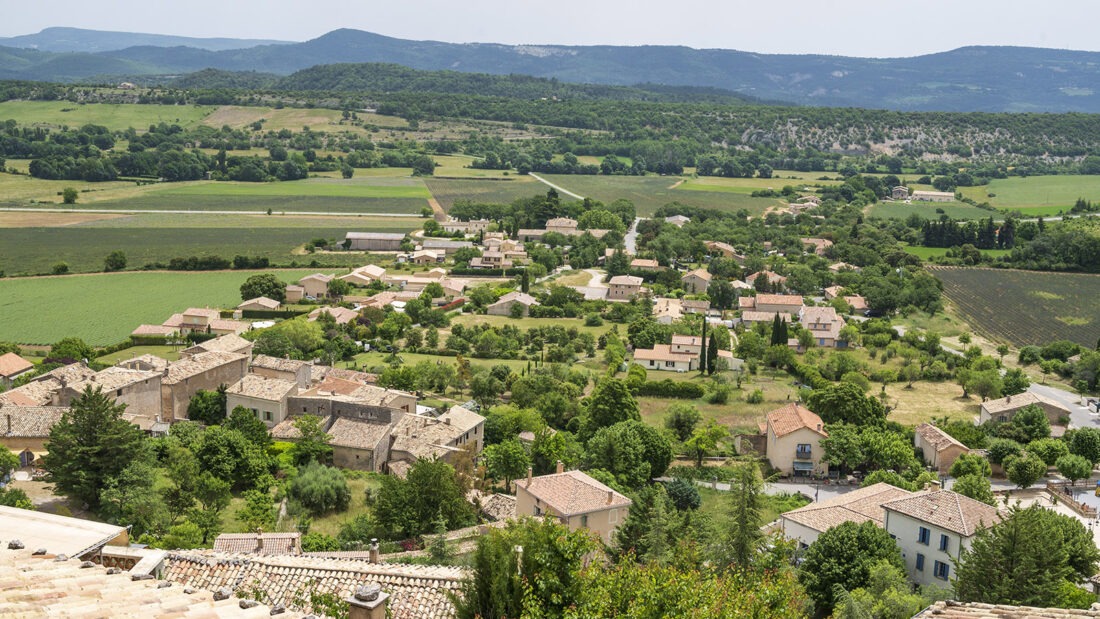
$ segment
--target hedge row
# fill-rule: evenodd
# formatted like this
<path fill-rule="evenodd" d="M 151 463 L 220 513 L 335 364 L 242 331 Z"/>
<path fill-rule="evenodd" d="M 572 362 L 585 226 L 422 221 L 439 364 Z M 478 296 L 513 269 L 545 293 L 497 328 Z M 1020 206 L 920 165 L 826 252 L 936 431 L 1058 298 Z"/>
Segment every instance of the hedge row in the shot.
<path fill-rule="evenodd" d="M 699 399 L 705 395 L 705 388 L 697 383 L 679 382 L 668 379 L 658 381 L 647 381 L 635 387 L 636 395 L 683 399 Z"/>

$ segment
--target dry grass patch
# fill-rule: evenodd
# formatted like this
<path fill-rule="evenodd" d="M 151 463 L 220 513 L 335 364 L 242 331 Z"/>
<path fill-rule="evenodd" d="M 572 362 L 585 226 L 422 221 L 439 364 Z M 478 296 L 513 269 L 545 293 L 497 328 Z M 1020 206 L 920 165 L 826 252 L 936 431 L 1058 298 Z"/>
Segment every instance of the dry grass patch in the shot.
<path fill-rule="evenodd" d="M 23 212 L 0 212 L 0 228 L 56 227 L 60 227 L 125 217 L 123 214 L 99 213 L 45 213 Z"/>
<path fill-rule="evenodd" d="M 895 383 L 887 386 L 886 390 L 892 409 L 888 418 L 904 425 L 915 425 L 945 416 L 950 418 L 971 421 L 980 412 L 980 400 L 975 395 L 965 399 L 961 397 L 962 389 L 953 382 L 916 382 L 912 389 L 906 389 L 905 383 Z"/>

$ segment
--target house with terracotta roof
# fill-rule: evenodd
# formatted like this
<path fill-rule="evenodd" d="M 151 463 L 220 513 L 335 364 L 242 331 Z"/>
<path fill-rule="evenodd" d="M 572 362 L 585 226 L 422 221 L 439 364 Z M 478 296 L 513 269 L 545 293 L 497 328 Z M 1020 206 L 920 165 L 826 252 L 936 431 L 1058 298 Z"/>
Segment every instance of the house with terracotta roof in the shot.
<path fill-rule="evenodd" d="M 643 280 L 641 277 L 625 275 L 620 275 L 611 278 L 608 283 L 608 292 L 607 299 L 614 301 L 628 301 L 641 293 Z"/>
<path fill-rule="evenodd" d="M 301 301 L 305 296 L 305 287 L 295 284 L 287 284 L 285 291 L 285 299 L 286 303 L 291 304 Z"/>
<path fill-rule="evenodd" d="M 604 542 L 610 544 L 619 525 L 626 518 L 632 501 L 628 498 L 580 471 L 565 471 L 559 461 L 557 473 L 533 477 L 529 468 L 527 479 L 516 483 L 517 497 L 516 516 L 547 517 L 555 518 L 573 530 L 586 528 L 597 534 Z"/>
<path fill-rule="evenodd" d="M 386 276 L 386 269 L 376 265 L 370 264 L 358 268 L 349 273 L 338 278 L 354 286 L 365 287 L 376 281 L 380 281 Z"/>
<path fill-rule="evenodd" d="M 797 315 L 803 304 L 803 298 L 798 295 L 766 294 L 759 294 L 755 296 L 752 309 L 762 312 L 781 313 L 785 313 Z"/>
<path fill-rule="evenodd" d="M 800 240 L 804 246 L 809 250 L 812 250 L 816 255 L 821 256 L 825 255 L 827 249 L 831 248 L 834 244 L 831 240 L 820 238 L 801 238 Z"/>
<path fill-rule="evenodd" d="M 689 293 L 697 294 L 701 294 L 706 292 L 713 277 L 711 273 L 703 268 L 699 268 L 684 274 L 681 278 L 682 288 Z"/>
<path fill-rule="evenodd" d="M 13 352 L 0 355 L 0 387 L 6 389 L 10 388 L 18 377 L 33 370 L 34 365 Z"/>
<path fill-rule="evenodd" d="M 312 297 L 319 299 L 326 297 L 328 294 L 328 283 L 335 278 L 331 275 L 316 273 L 302 278 L 298 281 L 298 285 L 302 287 L 305 296 Z"/>
<path fill-rule="evenodd" d="M 418 460 L 426 458 L 436 458 L 451 462 L 456 454 L 466 448 L 472 449 L 474 455 L 480 454 L 484 443 L 484 430 L 485 418 L 479 414 L 460 406 L 455 406 L 439 417 L 414 414 L 405 415 L 394 425 L 391 436 L 390 453 L 390 465 L 399 461 L 403 461 L 410 465 Z"/>
<path fill-rule="evenodd" d="M 799 321 L 804 330 L 808 330 L 812 335 L 815 343 L 818 347 L 833 348 L 847 348 L 847 342 L 840 340 L 840 331 L 847 323 L 838 315 L 833 307 L 804 306 L 799 309 Z M 798 345 L 797 339 L 794 345 Z"/>
<path fill-rule="evenodd" d="M 7 448 L 19 457 L 21 467 L 30 465 L 36 460 L 47 453 L 45 445 L 51 429 L 69 409 L 64 407 L 25 406 L 0 403 L 0 445 Z"/>
<path fill-rule="evenodd" d="M 648 259 L 636 258 L 631 261 L 629 267 L 632 270 L 648 272 L 655 272 L 661 269 L 659 262 L 654 259 Z"/>
<path fill-rule="evenodd" d="M 954 492 L 945 490 L 928 491 L 882 504 L 885 511 L 884 528 L 898 544 L 910 579 L 916 585 L 934 585 L 949 589 L 953 569 L 963 549 L 969 548 L 974 537 L 980 529 L 995 525 L 1002 518 L 997 508 Z"/>
<path fill-rule="evenodd" d="M 733 246 L 723 242 L 715 241 L 704 241 L 704 245 L 709 253 L 727 258 L 732 258 L 739 264 L 743 264 L 746 259 L 744 255 L 739 254 Z"/>
<path fill-rule="evenodd" d="M 249 356 L 243 354 L 218 351 L 201 353 L 170 363 L 164 371 L 161 381 L 161 416 L 164 421 L 170 423 L 187 418 L 187 408 L 191 398 L 200 390 L 213 391 L 224 385 L 231 385 L 236 383 L 248 373 Z"/>
<path fill-rule="evenodd" d="M 181 360 L 204 352 L 226 352 L 245 355 L 251 358 L 254 342 L 245 339 L 234 333 L 229 333 L 194 345 L 179 352 Z"/>
<path fill-rule="evenodd" d="M 792 323 L 793 317 L 791 314 L 783 312 L 779 313 L 771 312 L 763 312 L 751 310 L 742 311 L 740 321 L 748 328 L 757 323 L 765 323 L 769 324 L 773 323 L 777 314 L 785 323 Z"/>
<path fill-rule="evenodd" d="M 682 215 L 673 215 L 665 218 L 665 222 L 676 226 L 681 229 L 685 224 L 690 222 L 692 220 L 690 218 Z"/>
<path fill-rule="evenodd" d="M 88 379 L 96 373 L 82 361 L 57 368 L 34 378 L 22 385 L 4 392 L 0 392 L 0 403 L 24 406 L 57 406 L 60 402 L 60 391 L 69 384 Z"/>
<path fill-rule="evenodd" d="M 267 297 L 262 296 L 244 301 L 236 307 L 240 310 L 269 311 L 278 310 L 281 306 L 281 302 Z"/>
<path fill-rule="evenodd" d="M 355 310 L 337 306 L 325 307 L 317 308 L 310 312 L 307 319 L 312 322 L 320 319 L 321 314 L 327 314 L 332 317 L 335 322 L 340 325 L 347 324 L 355 320 L 359 317 L 359 313 Z"/>
<path fill-rule="evenodd" d="M 488 315 L 511 316 L 513 305 L 519 305 L 522 309 L 522 315 L 527 316 L 531 307 L 539 305 L 539 302 L 531 295 L 517 291 L 513 291 L 504 295 L 496 302 L 486 307 L 486 311 Z"/>
<path fill-rule="evenodd" d="M 655 344 L 652 349 L 646 349 L 640 348 L 633 351 L 633 361 L 648 370 L 672 371 L 679 372 L 690 372 L 697 369 L 700 358 L 699 353 L 678 352 L 674 351 L 672 346 L 667 344 Z"/>
<path fill-rule="evenodd" d="M 981 424 L 993 420 L 1000 422 L 1010 421 L 1019 411 L 1028 406 L 1037 406 L 1044 411 L 1054 431 L 1054 426 L 1058 426 L 1063 434 L 1070 415 L 1070 410 L 1058 402 L 1054 400 L 1030 391 L 1009 396 L 995 400 L 989 400 L 982 403 L 978 423 Z"/>
<path fill-rule="evenodd" d="M 953 600 L 945 600 L 936 602 L 915 615 L 912 619 L 1100 619 L 1100 608 L 1095 605 L 1088 609 L 1042 608 L 974 602 L 961 602 Z"/>
<path fill-rule="evenodd" d="M 257 373 L 249 373 L 226 390 L 226 403 L 227 415 L 239 406 L 248 410 L 270 429 L 287 417 L 287 402 L 289 397 L 298 393 L 299 387 L 297 382 L 280 378 L 273 378 Z"/>
<path fill-rule="evenodd" d="M 914 437 L 914 446 L 922 452 L 924 461 L 941 473 L 946 473 L 957 458 L 961 455 L 969 453 L 969 449 L 963 444 L 940 428 L 928 423 L 923 423 L 916 427 Z"/>
<path fill-rule="evenodd" d="M 302 389 L 311 387 L 313 362 L 276 357 L 265 355 L 255 355 L 249 367 L 250 373 L 263 377 L 283 380 L 295 383 Z"/>
<path fill-rule="evenodd" d="M 765 455 L 773 468 L 785 475 L 798 477 L 824 474 L 828 472 L 828 463 L 823 460 L 824 452 L 819 442 L 828 436 L 820 417 L 799 403 L 792 403 L 768 413 L 760 431 L 764 439 Z"/>
<path fill-rule="evenodd" d="M 99 389 L 118 404 L 124 404 L 128 414 L 155 419 L 161 415 L 162 372 L 132 369 L 116 366 L 111 366 L 83 380 L 70 382 L 58 393 L 58 405 L 68 406 L 88 388 L 94 390 Z"/>
<path fill-rule="evenodd" d="M 882 504 L 910 496 L 912 492 L 884 483 L 878 483 L 870 486 L 844 493 L 823 501 L 815 502 L 785 513 L 780 516 L 780 527 L 785 537 L 798 541 L 801 548 L 806 548 L 817 540 L 818 536 L 828 530 L 846 522 L 860 524 L 864 522 L 872 522 L 879 527 L 883 527 L 885 514 Z"/>
<path fill-rule="evenodd" d="M 757 279 L 763 277 L 767 283 L 767 289 L 772 290 L 782 290 L 786 289 L 787 278 L 779 274 L 769 270 L 765 270 L 750 274 L 744 278 L 744 282 L 749 286 L 755 288 Z"/>
<path fill-rule="evenodd" d="M 291 532 L 287 533 L 258 531 L 254 533 L 240 533 L 234 534 L 224 533 L 217 536 L 213 544 L 213 551 L 217 552 L 266 556 L 279 555 L 302 555 L 301 532 Z"/>

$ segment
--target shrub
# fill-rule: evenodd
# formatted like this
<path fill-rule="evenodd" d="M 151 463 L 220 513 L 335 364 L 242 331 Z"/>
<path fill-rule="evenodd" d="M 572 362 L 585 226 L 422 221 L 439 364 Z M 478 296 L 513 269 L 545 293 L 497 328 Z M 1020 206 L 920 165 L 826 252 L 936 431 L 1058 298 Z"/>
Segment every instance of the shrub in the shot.
<path fill-rule="evenodd" d="M 637 395 L 669 398 L 688 399 L 697 399 L 702 398 L 705 394 L 705 390 L 703 386 L 696 383 L 678 382 L 669 379 L 665 379 L 661 381 L 648 381 L 639 385 L 636 391 Z"/>
<path fill-rule="evenodd" d="M 746 402 L 750 404 L 758 404 L 764 402 L 764 392 L 760 389 L 756 389 L 749 393 L 746 397 Z"/>
<path fill-rule="evenodd" d="M 300 469 L 298 477 L 292 482 L 288 490 L 289 496 L 300 504 L 313 515 L 318 515 L 334 511 L 343 511 L 347 509 L 350 499 L 350 492 L 346 480 L 339 470 L 319 464 L 314 461 Z"/>

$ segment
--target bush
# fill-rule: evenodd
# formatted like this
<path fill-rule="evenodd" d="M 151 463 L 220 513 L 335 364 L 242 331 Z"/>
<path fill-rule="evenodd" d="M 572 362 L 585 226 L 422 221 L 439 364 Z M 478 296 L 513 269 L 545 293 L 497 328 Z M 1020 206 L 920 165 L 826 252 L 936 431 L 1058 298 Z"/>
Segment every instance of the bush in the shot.
<path fill-rule="evenodd" d="M 350 492 L 345 478 L 339 470 L 312 462 L 301 469 L 297 477 L 289 486 L 288 495 L 315 516 L 334 511 L 345 511 L 350 501 Z"/>
<path fill-rule="evenodd" d="M 762 389 L 755 389 L 746 396 L 746 402 L 750 404 L 758 404 L 764 402 L 764 395 Z"/>
<path fill-rule="evenodd" d="M 677 382 L 667 378 L 661 381 L 647 381 L 638 386 L 636 395 L 683 399 L 699 399 L 705 395 L 705 388 L 697 383 Z"/>
<path fill-rule="evenodd" d="M 666 490 L 668 495 L 676 509 L 682 511 L 698 509 L 701 505 L 701 496 L 695 484 L 688 480 L 677 478 L 666 484 Z"/>

